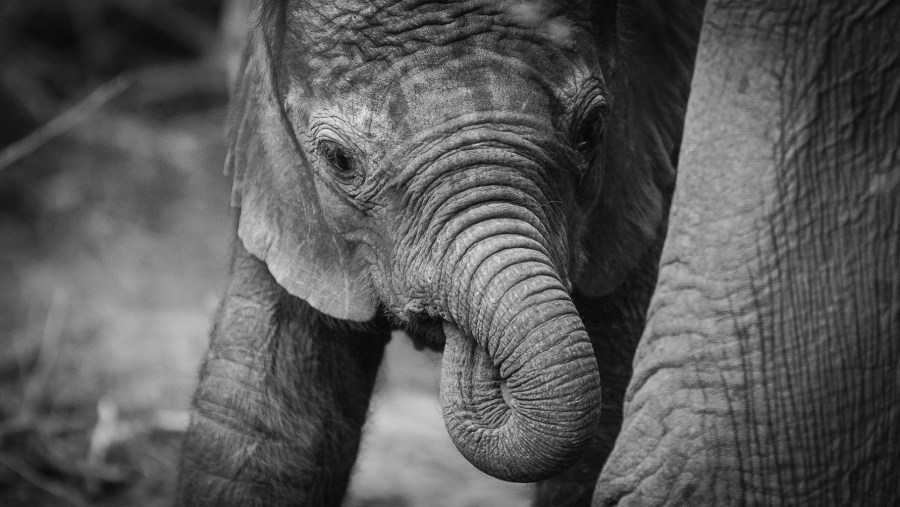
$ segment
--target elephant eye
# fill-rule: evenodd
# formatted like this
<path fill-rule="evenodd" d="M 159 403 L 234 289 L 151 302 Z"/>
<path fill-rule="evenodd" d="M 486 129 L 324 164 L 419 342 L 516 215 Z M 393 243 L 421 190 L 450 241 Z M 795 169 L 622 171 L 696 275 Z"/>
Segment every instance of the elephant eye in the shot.
<path fill-rule="evenodd" d="M 581 163 L 581 169 L 585 170 L 593 165 L 597 153 L 604 136 L 606 119 L 609 108 L 605 87 L 601 78 L 593 77 L 583 84 L 575 101 L 571 129 L 571 135 L 572 145 Z"/>
<path fill-rule="evenodd" d="M 603 116 L 601 107 L 592 107 L 581 120 L 575 130 L 574 139 L 574 146 L 576 151 L 589 166 L 593 161 L 598 146 L 602 138 L 604 127 Z"/>
<path fill-rule="evenodd" d="M 352 156 L 348 154 L 346 149 L 338 143 L 327 140 L 323 140 L 318 143 L 316 147 L 317 152 L 334 171 L 337 176 L 344 178 L 353 178 L 356 174 L 358 166 L 357 162 Z"/>

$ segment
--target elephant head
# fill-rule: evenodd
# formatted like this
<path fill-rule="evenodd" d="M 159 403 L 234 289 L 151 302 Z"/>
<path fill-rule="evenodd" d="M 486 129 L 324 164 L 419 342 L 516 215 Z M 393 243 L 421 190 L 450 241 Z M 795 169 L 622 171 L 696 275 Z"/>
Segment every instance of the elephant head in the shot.
<path fill-rule="evenodd" d="M 668 49 L 641 45 L 651 38 L 621 33 L 623 21 L 635 18 L 638 7 L 622 7 L 616 2 L 370 2 L 348 1 L 268 2 L 260 10 L 234 96 L 227 169 L 234 178 L 233 205 L 240 207 L 238 235 L 248 251 L 263 261 L 281 287 L 334 319 L 367 322 L 382 308 L 397 322 L 445 340 L 440 396 L 447 428 L 460 451 L 481 470 L 506 480 L 533 481 L 558 471 L 573 461 L 592 435 L 599 415 L 599 378 L 593 350 L 570 294 L 574 290 L 593 297 L 612 292 L 657 237 L 674 174 L 672 162 L 678 141 L 685 88 L 670 82 L 686 82 L 691 62 L 668 53 L 690 53 L 691 37 Z M 676 26 L 700 4 L 655 22 Z"/>

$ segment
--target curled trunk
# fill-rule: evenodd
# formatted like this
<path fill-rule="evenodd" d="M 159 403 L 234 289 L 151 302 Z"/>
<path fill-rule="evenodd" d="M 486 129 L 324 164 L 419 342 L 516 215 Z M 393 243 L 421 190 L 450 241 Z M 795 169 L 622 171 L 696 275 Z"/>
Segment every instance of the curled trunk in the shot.
<path fill-rule="evenodd" d="M 599 418 L 599 375 L 591 344 L 573 303 L 545 251 L 531 234 L 501 234 L 488 237 L 471 245 L 452 263 L 448 294 L 448 319 L 444 326 L 446 341 L 442 371 L 441 402 L 448 431 L 460 452 L 479 469 L 501 479 L 521 482 L 536 481 L 558 472 L 573 462 L 590 439 Z"/>

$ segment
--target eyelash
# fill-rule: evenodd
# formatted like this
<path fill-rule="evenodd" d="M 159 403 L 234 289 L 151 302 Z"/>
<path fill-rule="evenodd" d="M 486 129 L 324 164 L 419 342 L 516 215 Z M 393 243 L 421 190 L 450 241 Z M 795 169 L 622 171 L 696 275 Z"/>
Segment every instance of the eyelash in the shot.
<path fill-rule="evenodd" d="M 604 96 L 602 81 L 588 83 L 583 89 L 573 113 L 572 138 L 573 148 L 583 161 L 587 168 L 592 165 L 596 157 L 597 150 L 604 136 L 606 124 L 606 115 L 608 108 L 608 104 Z"/>
<path fill-rule="evenodd" d="M 574 129 L 573 140 L 573 146 L 577 154 L 581 157 L 584 162 L 586 167 L 593 165 L 597 152 L 598 147 L 603 137 L 605 129 L 605 103 L 589 105 L 586 113 L 578 119 Z"/>
<path fill-rule="evenodd" d="M 354 174 L 358 172 L 358 163 L 352 156 L 348 154 L 346 149 L 337 142 L 328 140 L 322 140 L 317 143 L 316 148 L 317 153 L 321 156 L 337 176 L 344 177 Z"/>

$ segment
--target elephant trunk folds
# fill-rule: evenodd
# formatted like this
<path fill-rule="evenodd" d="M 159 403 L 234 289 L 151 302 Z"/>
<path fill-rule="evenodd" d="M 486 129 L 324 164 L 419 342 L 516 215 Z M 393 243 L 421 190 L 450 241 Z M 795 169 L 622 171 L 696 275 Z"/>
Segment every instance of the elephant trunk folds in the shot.
<path fill-rule="evenodd" d="M 450 268 L 452 272 L 448 302 L 449 319 L 443 324 L 446 340 L 441 379 L 441 402 L 446 426 L 459 451 L 479 469 L 501 479 L 520 482 L 537 481 L 559 472 L 574 461 L 589 441 L 599 418 L 599 374 L 591 344 L 573 303 L 544 249 L 535 244 L 535 238 L 519 234 L 500 234 L 470 246 Z M 504 384 L 509 393 L 505 400 L 502 391 Z"/>

